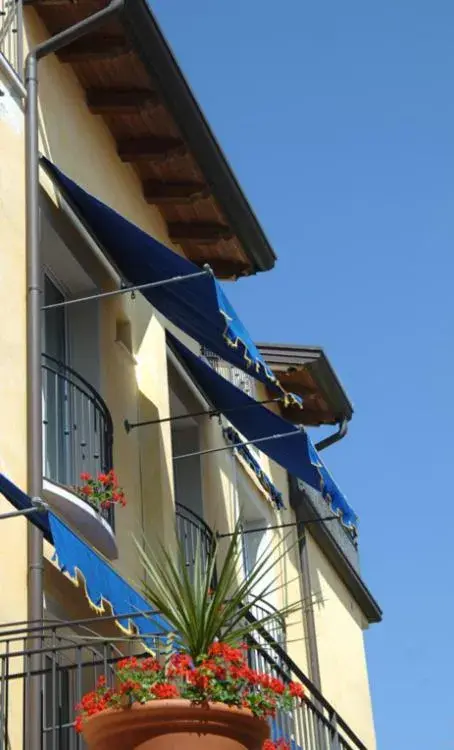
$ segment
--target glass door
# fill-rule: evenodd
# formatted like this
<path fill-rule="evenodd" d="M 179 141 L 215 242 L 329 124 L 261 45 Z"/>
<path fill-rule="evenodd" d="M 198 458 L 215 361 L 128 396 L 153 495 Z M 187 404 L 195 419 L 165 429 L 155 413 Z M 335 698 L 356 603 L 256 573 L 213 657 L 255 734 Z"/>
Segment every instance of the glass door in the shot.
<path fill-rule="evenodd" d="M 65 307 L 60 307 L 44 311 L 43 326 L 43 448 L 44 476 L 52 481 L 67 485 L 70 472 L 70 452 L 69 447 L 70 423 L 69 414 L 68 387 L 65 372 L 65 366 L 67 355 L 66 320 Z M 64 301 L 64 295 L 46 274 L 44 281 L 44 305 L 51 305 Z"/>

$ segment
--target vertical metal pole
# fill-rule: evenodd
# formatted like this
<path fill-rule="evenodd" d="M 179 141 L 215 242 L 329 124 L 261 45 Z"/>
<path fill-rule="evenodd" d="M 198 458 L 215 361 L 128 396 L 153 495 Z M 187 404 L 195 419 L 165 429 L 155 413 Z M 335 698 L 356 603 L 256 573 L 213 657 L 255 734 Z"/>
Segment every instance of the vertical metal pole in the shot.
<path fill-rule="evenodd" d="M 31 497 L 41 497 L 42 491 L 42 392 L 41 359 L 41 270 L 39 208 L 39 171 L 37 57 L 32 54 L 27 57 L 25 72 L 25 84 L 27 92 L 25 116 L 25 166 L 27 287 L 27 478 L 28 492 Z M 30 670 L 32 674 L 27 691 L 25 747 L 29 750 L 41 750 L 41 680 L 40 640 L 38 635 L 30 639 L 28 646 L 31 651 Z M 34 524 L 27 524 L 28 534 L 28 619 L 37 623 L 43 619 L 43 534 Z"/>
<path fill-rule="evenodd" d="M 316 632 L 315 619 L 312 606 L 308 606 L 306 614 L 306 622 L 308 641 L 308 651 L 310 671 L 310 678 L 319 690 L 321 689 L 321 681 Z M 310 565 L 307 544 L 306 531 L 301 536 L 299 543 L 300 553 L 303 596 L 304 600 L 308 601 L 312 601 L 312 590 L 310 572 Z"/>

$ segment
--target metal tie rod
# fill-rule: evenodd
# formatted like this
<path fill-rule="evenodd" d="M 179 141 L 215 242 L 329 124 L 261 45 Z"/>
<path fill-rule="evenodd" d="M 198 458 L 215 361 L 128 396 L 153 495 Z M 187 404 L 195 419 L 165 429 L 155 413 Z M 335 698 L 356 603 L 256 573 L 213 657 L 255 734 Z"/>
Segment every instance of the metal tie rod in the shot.
<path fill-rule="evenodd" d="M 124 420 L 125 431 L 129 433 L 132 428 L 153 425 L 174 421 L 202 416 L 219 416 L 227 414 L 232 411 L 236 411 L 248 409 L 260 405 L 279 402 L 285 397 L 277 397 L 275 398 L 257 401 L 252 404 L 248 404 L 244 406 L 224 409 L 220 409 L 204 410 L 197 412 L 179 415 L 133 423 L 130 423 L 128 419 Z"/>
<path fill-rule="evenodd" d="M 32 499 L 33 507 L 14 511 L 0 515 L 0 520 L 3 520 L 20 516 L 25 515 L 25 516 L 35 512 L 44 512 L 48 510 L 48 505 L 43 501 L 40 498 Z"/>
<path fill-rule="evenodd" d="M 194 456 L 199 456 L 230 449 L 234 449 L 240 447 L 250 445 L 297 435 L 301 434 L 302 429 L 298 428 L 296 430 L 289 432 L 277 434 L 242 442 L 229 444 L 224 446 L 208 449 L 201 451 L 178 455 L 173 457 L 173 461 L 188 458 Z"/>
<path fill-rule="evenodd" d="M 329 516 L 288 523 L 248 529 L 242 529 L 239 534 L 243 535 L 278 529 L 282 529 L 292 527 L 300 527 L 307 524 L 324 522 L 334 520 L 339 520 L 338 514 Z M 220 539 L 234 536 L 234 532 L 226 533 L 220 533 L 216 532 L 216 537 Z"/>
<path fill-rule="evenodd" d="M 133 286 L 126 286 L 120 289 L 87 296 L 43 306 L 41 309 L 45 311 L 74 304 L 111 297 L 120 294 L 127 293 L 131 293 L 144 290 L 150 288 L 154 288 L 179 282 L 197 278 L 203 276 L 213 275 L 210 267 L 204 270 L 186 275 L 180 275 L 159 281 L 151 282 Z"/>

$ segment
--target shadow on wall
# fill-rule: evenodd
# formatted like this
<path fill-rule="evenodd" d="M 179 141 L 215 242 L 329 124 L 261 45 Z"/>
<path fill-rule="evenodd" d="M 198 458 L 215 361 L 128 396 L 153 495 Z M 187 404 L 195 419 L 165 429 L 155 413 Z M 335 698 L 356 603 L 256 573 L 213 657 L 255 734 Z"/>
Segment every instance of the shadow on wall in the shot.
<path fill-rule="evenodd" d="M 155 541 L 173 547 L 175 543 L 175 517 L 173 475 L 169 471 L 168 462 L 169 458 L 169 445 L 164 439 L 160 425 L 151 425 L 136 429 L 140 431 L 140 474 L 142 505 L 142 530 L 147 544 L 151 544 Z M 153 420 L 159 418 L 158 408 L 140 392 L 139 397 L 139 421 Z"/>
<path fill-rule="evenodd" d="M 367 626 L 365 618 L 362 614 L 358 605 L 344 584 L 340 579 L 335 570 L 318 546 L 309 535 L 311 542 L 309 551 L 311 583 L 313 593 L 320 601 L 317 602 L 318 609 L 328 608 L 332 600 L 336 600 L 336 605 L 341 608 L 355 623 L 363 631 Z"/>
<path fill-rule="evenodd" d="M 224 450 L 201 457 L 202 488 L 205 519 L 214 534 L 231 533 L 234 528 L 237 517 L 235 476 L 234 463 L 235 459 L 230 450 Z M 224 447 L 225 441 L 218 420 L 214 418 L 201 418 L 200 445 L 201 450 L 211 447 Z M 229 537 L 219 541 L 219 553 L 221 561 L 230 541 Z"/>

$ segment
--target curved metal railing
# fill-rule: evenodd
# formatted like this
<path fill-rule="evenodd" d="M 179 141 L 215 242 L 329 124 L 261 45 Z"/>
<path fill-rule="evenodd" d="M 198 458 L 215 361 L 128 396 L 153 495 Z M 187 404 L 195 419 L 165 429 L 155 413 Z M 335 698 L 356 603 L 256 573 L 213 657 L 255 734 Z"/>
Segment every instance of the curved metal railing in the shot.
<path fill-rule="evenodd" d="M 190 509 L 180 503 L 176 503 L 176 522 L 177 536 L 184 548 L 187 568 L 191 571 L 194 565 L 196 552 L 199 545 L 204 563 L 206 564 L 214 546 L 215 538 L 213 532 L 203 519 Z M 215 585 L 216 581 L 212 583 Z"/>
<path fill-rule="evenodd" d="M 51 356 L 42 354 L 43 432 L 43 473 L 46 478 L 61 485 L 73 487 L 79 485 L 81 473 L 86 472 L 93 475 L 109 471 L 112 467 L 113 428 L 111 415 L 104 401 L 91 384 L 71 368 Z M 113 527 L 113 508 L 101 513 Z"/>
<path fill-rule="evenodd" d="M 204 563 L 206 563 L 213 549 L 215 541 L 215 535 L 209 526 L 199 515 L 180 503 L 176 503 L 176 519 L 177 535 L 184 548 L 187 568 L 191 571 L 194 565 L 197 546 L 201 548 Z M 258 624 L 266 617 L 276 612 L 275 618 L 269 619 L 264 626 L 271 639 L 281 646 L 285 646 L 285 622 L 275 607 L 264 599 L 253 605 L 251 614 Z M 262 647 L 267 648 L 267 642 L 261 642 Z M 212 585 L 216 586 L 216 575 Z"/>

